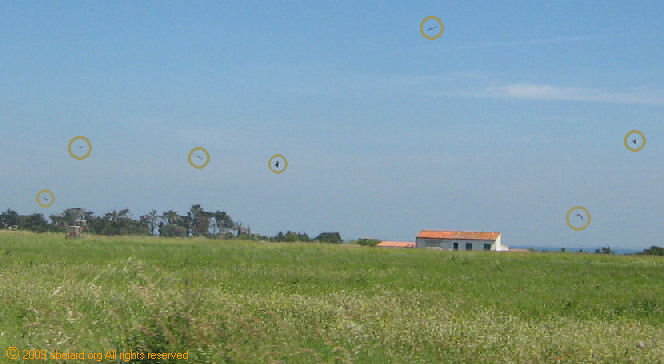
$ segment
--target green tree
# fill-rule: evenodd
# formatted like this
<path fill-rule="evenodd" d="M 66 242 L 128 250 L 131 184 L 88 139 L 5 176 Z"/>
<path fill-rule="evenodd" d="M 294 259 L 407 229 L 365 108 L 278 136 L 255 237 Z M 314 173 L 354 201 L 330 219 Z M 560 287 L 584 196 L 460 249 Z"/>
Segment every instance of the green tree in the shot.
<path fill-rule="evenodd" d="M 44 232 L 49 230 L 49 225 L 43 215 L 39 213 L 34 214 L 25 216 L 19 216 L 19 226 L 23 229 L 40 233 Z"/>
<path fill-rule="evenodd" d="M 159 217 L 156 210 L 154 209 L 152 210 L 151 210 L 147 216 L 146 220 L 150 230 L 150 235 L 154 235 L 157 226 L 157 222 Z"/>
<path fill-rule="evenodd" d="M 10 209 L 6 209 L 8 210 L 0 214 L 0 223 L 2 223 L 3 227 L 8 227 L 15 226 L 19 225 L 19 214 L 15 211 Z"/>
<path fill-rule="evenodd" d="M 101 234 L 108 235 L 147 235 L 149 231 L 148 225 L 143 221 L 135 221 L 129 217 L 129 209 L 123 209 L 119 211 L 114 210 L 104 215 Z"/>
<path fill-rule="evenodd" d="M 664 256 L 664 248 L 662 247 L 657 246 L 653 245 L 648 249 L 644 249 L 644 250 L 643 254 L 647 255 Z"/>
<path fill-rule="evenodd" d="M 234 224 L 233 228 L 236 230 L 236 237 L 239 237 L 241 233 L 243 228 L 243 224 L 241 222 L 237 221 Z"/>
<path fill-rule="evenodd" d="M 173 224 L 167 224 L 160 228 L 160 236 L 169 237 L 186 237 L 188 233 L 187 229 L 185 227 Z"/>
<path fill-rule="evenodd" d="M 209 228 L 209 219 L 207 214 L 201 206 L 200 204 L 194 204 L 188 213 L 189 219 L 191 223 L 190 227 L 192 236 L 204 236 L 208 234 Z"/>
<path fill-rule="evenodd" d="M 294 232 L 289 230 L 285 233 L 281 232 L 281 231 L 277 233 L 274 237 L 268 238 L 270 241 L 285 242 L 307 242 L 312 241 L 306 233 L 302 233 Z M 251 233 L 247 233 L 248 236 Z"/>
<path fill-rule="evenodd" d="M 50 216 L 52 226 L 54 231 L 63 232 L 67 231 L 67 226 L 72 226 L 76 224 L 76 220 L 80 220 L 85 219 L 89 220 L 91 216 L 91 213 L 88 213 L 85 209 L 79 208 L 68 208 L 59 214 Z"/>
<path fill-rule="evenodd" d="M 299 239 L 298 234 L 294 232 L 289 231 L 285 234 L 284 241 L 289 242 L 294 242 L 299 241 Z"/>
<path fill-rule="evenodd" d="M 104 233 L 106 222 L 102 217 L 94 216 L 89 216 L 87 219 L 87 223 L 88 227 L 87 230 L 89 233 L 96 234 L 104 234 Z M 53 221 L 53 216 L 51 216 L 51 220 Z"/>
<path fill-rule="evenodd" d="M 214 215 L 215 220 L 219 229 L 219 233 L 223 235 L 227 232 L 227 230 L 232 228 L 235 224 L 231 217 L 225 212 L 217 210 Z"/>
<path fill-rule="evenodd" d="M 614 251 L 609 247 L 604 247 L 596 249 L 595 253 L 600 254 L 606 254 L 613 255 L 614 253 Z"/>
<path fill-rule="evenodd" d="M 338 244 L 343 243 L 343 241 L 340 235 L 340 233 L 336 232 L 324 232 L 320 234 L 313 240 L 317 240 L 324 243 L 329 243 Z"/>

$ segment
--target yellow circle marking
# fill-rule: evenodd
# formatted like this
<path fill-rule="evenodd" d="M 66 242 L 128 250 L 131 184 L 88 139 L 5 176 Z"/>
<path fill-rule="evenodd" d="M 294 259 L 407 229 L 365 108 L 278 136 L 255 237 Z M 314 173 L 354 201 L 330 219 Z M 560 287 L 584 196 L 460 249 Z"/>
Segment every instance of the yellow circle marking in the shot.
<path fill-rule="evenodd" d="M 82 160 L 87 158 L 91 153 L 92 150 L 92 146 L 89 139 L 83 136 L 78 136 L 71 139 L 68 146 L 68 151 L 71 157 L 72 157 L 78 160 Z M 80 157 L 74 154 L 71 149 L 72 145 L 75 141 L 80 139 L 86 142 L 88 146 L 88 150 L 86 154 Z"/>
<path fill-rule="evenodd" d="M 429 16 L 425 18 L 421 21 L 420 27 L 420 31 L 423 36 L 428 39 L 433 40 L 437 39 L 437 38 L 441 37 L 442 34 L 444 30 L 444 26 L 441 19 L 435 16 Z M 440 27 L 440 32 L 436 35 L 432 37 L 427 35 L 424 31 L 424 25 L 427 21 L 432 19 L 435 20 L 439 23 Z"/>
<path fill-rule="evenodd" d="M 210 161 L 210 155 L 206 149 L 202 147 L 196 147 L 191 150 L 188 155 L 188 161 L 191 166 L 197 169 L 203 169 Z M 203 151 L 206 155 L 206 159 L 205 163 L 201 165 L 197 165 L 193 162 L 191 158 L 192 156 L 197 150 Z"/>
<path fill-rule="evenodd" d="M 6 354 L 9 359 L 11 360 L 15 360 L 19 358 L 20 354 L 20 352 L 18 348 L 14 347 L 9 347 L 7 350 Z"/>
<path fill-rule="evenodd" d="M 576 231 L 581 231 L 588 227 L 591 221 L 591 216 L 589 212 L 585 207 L 581 206 L 574 206 L 567 212 L 566 219 L 567 225 L 572 229 Z M 586 213 L 587 217 L 587 221 L 584 226 L 578 228 L 574 226 L 570 223 L 570 216 L 573 211 L 578 209 L 582 210 Z"/>
<path fill-rule="evenodd" d="M 283 155 L 279 154 L 275 154 L 270 158 L 268 162 L 268 166 L 273 173 L 279 174 L 283 172 L 287 169 L 288 165 L 288 161 L 287 160 Z M 279 157 L 283 159 L 284 163 L 284 168 L 280 171 L 278 171 L 272 168 L 272 163 L 273 159 L 278 158 L 280 158 Z"/>
<path fill-rule="evenodd" d="M 641 150 L 645 147 L 646 141 L 645 135 L 639 130 L 631 130 L 625 135 L 624 140 L 624 144 L 627 149 L 633 152 L 637 152 Z M 629 135 L 633 134 L 634 133 L 639 134 L 641 137 L 643 141 L 642 145 L 638 148 L 632 148 L 629 146 L 628 139 Z"/>
<path fill-rule="evenodd" d="M 43 189 L 37 194 L 36 199 L 37 203 L 44 208 L 48 208 L 49 207 L 53 204 L 55 199 L 54 196 L 53 192 L 47 189 Z M 40 201 L 40 196 L 42 193 L 46 193 L 50 194 L 51 198 L 51 202 L 48 204 L 42 204 Z"/>

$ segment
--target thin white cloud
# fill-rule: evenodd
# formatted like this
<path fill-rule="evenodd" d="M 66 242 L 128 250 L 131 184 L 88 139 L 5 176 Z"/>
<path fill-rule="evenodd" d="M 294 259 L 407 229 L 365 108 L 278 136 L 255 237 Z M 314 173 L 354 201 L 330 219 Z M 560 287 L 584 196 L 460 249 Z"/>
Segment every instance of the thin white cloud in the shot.
<path fill-rule="evenodd" d="M 463 93 L 467 95 L 491 97 L 500 97 L 518 99 L 543 100 L 577 101 L 624 104 L 641 104 L 664 105 L 664 92 L 642 89 L 622 91 L 613 91 L 600 89 L 569 87 L 564 87 L 542 84 L 514 83 L 496 87 L 496 86 L 489 87 L 482 92 L 472 93 Z"/>

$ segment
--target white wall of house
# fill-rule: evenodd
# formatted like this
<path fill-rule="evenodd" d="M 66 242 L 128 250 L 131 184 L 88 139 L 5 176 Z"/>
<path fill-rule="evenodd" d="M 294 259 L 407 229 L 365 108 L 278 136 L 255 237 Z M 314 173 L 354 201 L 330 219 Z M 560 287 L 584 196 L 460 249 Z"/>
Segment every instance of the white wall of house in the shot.
<path fill-rule="evenodd" d="M 487 250 L 484 244 L 488 244 L 489 248 L 488 250 L 495 251 L 500 251 L 507 250 L 507 246 L 500 243 L 500 236 L 495 240 L 469 240 L 459 239 L 455 240 L 449 239 L 434 239 L 416 238 L 416 248 L 438 248 L 451 251 L 457 250 L 462 251 L 468 250 L 479 251 Z M 458 248 L 454 250 L 454 244 L 457 244 Z M 467 249 L 467 245 L 468 243 L 471 249 Z"/>
<path fill-rule="evenodd" d="M 496 242 L 496 251 L 508 251 L 509 249 L 510 248 L 506 245 L 501 243 L 501 235 L 498 235 Z"/>

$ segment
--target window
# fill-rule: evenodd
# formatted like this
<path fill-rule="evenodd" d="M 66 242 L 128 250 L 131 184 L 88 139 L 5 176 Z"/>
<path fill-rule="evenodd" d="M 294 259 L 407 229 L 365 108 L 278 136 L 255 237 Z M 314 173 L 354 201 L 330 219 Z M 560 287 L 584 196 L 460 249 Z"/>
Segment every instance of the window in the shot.
<path fill-rule="evenodd" d="M 453 248 L 454 250 L 458 250 L 459 246 L 460 245 L 456 242 L 454 243 L 453 244 Z"/>
<path fill-rule="evenodd" d="M 484 244 L 484 250 L 490 250 L 491 248 L 491 244 Z"/>
<path fill-rule="evenodd" d="M 466 243 L 466 250 L 472 250 L 472 243 Z"/>

